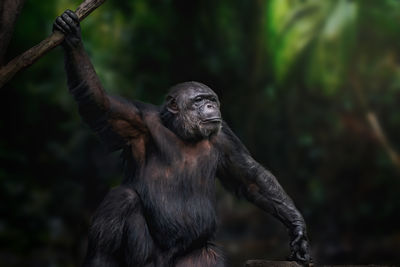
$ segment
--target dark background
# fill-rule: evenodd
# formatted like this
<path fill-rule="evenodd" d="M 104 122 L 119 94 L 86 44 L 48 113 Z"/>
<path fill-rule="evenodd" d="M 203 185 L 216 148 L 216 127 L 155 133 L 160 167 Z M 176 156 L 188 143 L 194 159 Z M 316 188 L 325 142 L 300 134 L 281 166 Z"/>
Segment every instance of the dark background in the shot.
<path fill-rule="evenodd" d="M 174 0 L 109 0 L 82 23 L 84 43 L 107 92 L 160 105 L 169 87 L 175 83 L 191 80 L 201 81 L 215 90 L 221 99 L 223 116 L 258 161 L 274 173 L 304 215 L 307 222 L 315 261 L 325 264 L 364 264 L 371 263 L 400 264 L 400 162 L 397 152 L 400 148 L 400 26 L 400 2 L 396 0 L 323 0 L 273 0 L 269 1 L 211 0 L 194 1 Z M 91 215 L 110 187 L 118 185 L 122 178 L 118 152 L 110 155 L 79 118 L 76 106 L 66 88 L 62 49 L 57 48 L 26 70 L 20 73 L 0 92 L 0 266 L 75 266 L 81 263 L 85 251 L 87 231 Z M 284 259 L 289 254 L 286 229 L 274 219 L 251 205 L 228 194 L 218 185 L 219 221 L 218 242 L 223 245 L 232 266 L 241 266 L 247 258 Z M 81 2 L 67 0 L 45 1 L 27 0 L 17 23 L 13 39 L 6 56 L 10 59 L 36 44 L 50 34 L 53 20 L 67 8 L 74 10 Z"/>

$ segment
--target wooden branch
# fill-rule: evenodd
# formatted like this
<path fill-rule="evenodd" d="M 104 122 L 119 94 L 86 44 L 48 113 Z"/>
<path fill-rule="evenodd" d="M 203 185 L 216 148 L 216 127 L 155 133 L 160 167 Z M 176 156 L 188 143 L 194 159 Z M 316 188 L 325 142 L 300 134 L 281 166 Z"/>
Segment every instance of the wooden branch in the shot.
<path fill-rule="evenodd" d="M 277 261 L 257 260 L 251 260 L 247 261 L 244 267 L 300 267 L 302 266 L 296 263 L 297 262 L 289 261 Z M 350 265 L 352 264 L 346 265 L 318 265 L 311 264 L 308 266 L 323 267 L 390 267 L 390 265 L 375 265 L 371 264 L 367 265 Z"/>
<path fill-rule="evenodd" d="M 356 72 L 352 72 L 350 76 L 350 80 L 352 87 L 355 92 L 356 97 L 362 109 L 365 114 L 366 119 L 371 129 L 375 136 L 376 136 L 377 140 L 386 152 L 388 154 L 389 158 L 397 171 L 400 171 L 400 154 L 393 146 L 385 133 L 377 116 L 375 112 L 372 110 L 370 108 L 362 86 L 359 81 L 360 81 Z"/>
<path fill-rule="evenodd" d="M 383 130 L 383 129 L 375 113 L 369 110 L 366 114 L 366 118 L 372 130 L 383 147 L 386 151 L 390 159 L 396 168 L 400 171 L 400 157 L 398 153 L 393 147 L 387 137 Z"/>
<path fill-rule="evenodd" d="M 55 32 L 37 45 L 26 51 L 12 60 L 6 65 L 0 69 L 0 89 L 17 73 L 21 70 L 30 66 L 41 57 L 55 47 L 62 43 L 64 36 L 61 32 L 55 31 Z M 75 11 L 80 21 L 86 17 L 94 10 L 107 0 L 85 0 Z"/>

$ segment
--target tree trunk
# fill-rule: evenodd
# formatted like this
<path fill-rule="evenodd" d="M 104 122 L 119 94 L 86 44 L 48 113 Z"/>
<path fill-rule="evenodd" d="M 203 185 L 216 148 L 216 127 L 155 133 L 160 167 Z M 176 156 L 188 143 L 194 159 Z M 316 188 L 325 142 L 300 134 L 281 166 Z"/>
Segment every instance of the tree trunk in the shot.
<path fill-rule="evenodd" d="M 8 46 L 11 40 L 15 25 L 16 20 L 20 13 L 24 4 L 25 0 L 2 0 L 0 3 L 0 61 L 0 66 L 4 65 L 5 61 L 5 57 Z"/>

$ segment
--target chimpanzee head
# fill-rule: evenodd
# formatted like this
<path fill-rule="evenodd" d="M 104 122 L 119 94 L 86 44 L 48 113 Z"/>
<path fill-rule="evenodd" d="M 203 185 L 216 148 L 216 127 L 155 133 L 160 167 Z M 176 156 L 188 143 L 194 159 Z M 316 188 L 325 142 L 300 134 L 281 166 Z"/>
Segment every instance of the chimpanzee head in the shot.
<path fill-rule="evenodd" d="M 204 84 L 197 82 L 186 82 L 175 85 L 171 88 L 166 98 L 161 114 L 162 122 L 184 140 L 196 141 L 207 138 L 216 133 L 220 130 L 222 121 L 220 110 L 220 104 L 217 96 L 214 91 Z"/>

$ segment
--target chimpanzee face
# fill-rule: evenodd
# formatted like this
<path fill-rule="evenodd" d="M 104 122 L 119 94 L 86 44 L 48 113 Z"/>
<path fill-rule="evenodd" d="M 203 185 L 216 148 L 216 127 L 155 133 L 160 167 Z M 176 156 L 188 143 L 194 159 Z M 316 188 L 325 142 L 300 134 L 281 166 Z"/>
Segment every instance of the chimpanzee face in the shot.
<path fill-rule="evenodd" d="M 220 110 L 220 104 L 217 95 L 208 87 L 203 84 L 192 82 L 176 85 L 167 98 L 167 107 L 168 111 L 175 115 L 174 126 L 176 134 L 177 134 L 185 139 L 197 140 L 207 138 L 216 133 L 220 130 L 222 121 Z"/>

